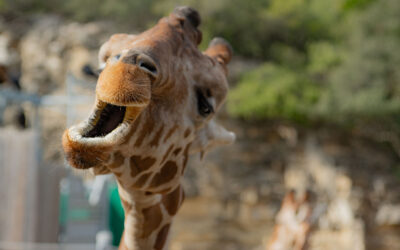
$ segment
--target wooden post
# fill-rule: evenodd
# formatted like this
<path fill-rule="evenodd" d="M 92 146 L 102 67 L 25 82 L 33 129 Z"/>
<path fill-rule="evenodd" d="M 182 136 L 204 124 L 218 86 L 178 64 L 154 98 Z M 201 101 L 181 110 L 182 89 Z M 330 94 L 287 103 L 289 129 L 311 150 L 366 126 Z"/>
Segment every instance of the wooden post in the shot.
<path fill-rule="evenodd" d="M 9 242 L 56 242 L 58 237 L 58 222 L 59 188 L 59 181 L 64 171 L 62 167 L 40 165 L 36 140 L 39 139 L 33 130 L 18 130 L 11 128 L 0 129 L 0 241 Z"/>
<path fill-rule="evenodd" d="M 37 164 L 34 145 L 34 134 L 32 130 L 20 131 L 14 129 L 8 128 L 0 130 L 0 226 L 0 240 L 5 241 L 31 241 L 35 239 L 34 231 L 34 227 L 36 223 L 36 192 L 37 190 L 35 181 L 37 177 Z"/>

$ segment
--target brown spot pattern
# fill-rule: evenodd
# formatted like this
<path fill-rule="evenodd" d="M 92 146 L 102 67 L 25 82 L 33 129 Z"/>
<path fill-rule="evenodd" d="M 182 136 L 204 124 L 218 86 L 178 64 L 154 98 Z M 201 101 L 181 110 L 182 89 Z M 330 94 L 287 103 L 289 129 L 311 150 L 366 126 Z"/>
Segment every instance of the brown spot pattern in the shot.
<path fill-rule="evenodd" d="M 136 141 L 134 145 L 136 147 L 142 146 L 141 145 L 142 143 L 146 136 L 147 136 L 153 131 L 154 125 L 155 125 L 153 120 L 151 119 L 153 118 L 148 118 L 146 124 L 144 124 L 143 128 L 139 137 Z"/>
<path fill-rule="evenodd" d="M 108 160 L 112 157 L 110 156 L 112 155 L 108 154 L 104 156 L 104 161 L 107 161 L 105 162 L 110 161 Z"/>
<path fill-rule="evenodd" d="M 176 157 L 182 149 L 181 147 L 178 148 L 173 151 L 173 153 Z"/>
<path fill-rule="evenodd" d="M 182 170 L 182 176 L 184 172 L 187 164 L 189 153 L 189 149 L 191 145 L 191 143 L 189 143 L 186 147 L 183 153 L 184 156 Z"/>
<path fill-rule="evenodd" d="M 171 216 L 175 215 L 177 213 L 180 203 L 181 189 L 180 184 L 174 191 L 168 194 L 164 195 L 163 194 L 162 202 L 165 208 Z"/>
<path fill-rule="evenodd" d="M 164 125 L 161 125 L 161 126 L 157 132 L 156 133 L 151 142 L 150 141 L 150 146 L 154 146 L 157 147 L 159 143 L 159 141 L 161 137 L 164 127 Z"/>
<path fill-rule="evenodd" d="M 120 151 L 116 151 L 114 155 L 114 157 L 113 162 L 108 166 L 111 168 L 116 168 L 122 165 L 124 161 L 125 158 Z"/>
<path fill-rule="evenodd" d="M 166 194 L 170 193 L 172 188 L 170 187 L 163 189 L 157 192 L 158 193 L 162 194 Z"/>
<path fill-rule="evenodd" d="M 149 157 L 142 158 L 139 156 L 135 155 L 130 158 L 130 160 L 131 176 L 134 177 L 138 175 L 139 173 L 148 169 L 156 162 L 156 159 L 152 157 L 148 156 Z"/>
<path fill-rule="evenodd" d="M 174 147 L 174 144 L 172 144 L 167 150 L 162 159 L 161 164 L 165 163 L 164 162 L 167 158 L 171 152 Z"/>
<path fill-rule="evenodd" d="M 157 203 L 156 205 L 143 209 L 142 211 L 144 219 L 143 232 L 142 230 L 141 238 L 147 238 L 160 224 L 162 220 L 162 213 L 159 205 Z"/>
<path fill-rule="evenodd" d="M 129 143 L 130 140 L 133 135 L 137 130 L 140 123 L 140 121 L 138 118 L 133 124 L 133 126 L 127 135 L 123 138 L 122 145 Z"/>
<path fill-rule="evenodd" d="M 165 137 L 164 140 L 165 143 L 172 135 L 176 130 L 178 127 L 178 125 L 174 125 L 168 132 Z"/>
<path fill-rule="evenodd" d="M 139 188 L 143 187 L 143 186 L 151 175 L 151 173 L 145 173 L 147 174 L 143 174 L 132 186 L 132 188 Z"/>
<path fill-rule="evenodd" d="M 95 175 L 99 175 L 106 174 L 110 173 L 110 171 L 107 167 L 103 166 L 98 166 L 100 167 L 95 167 L 93 170 L 95 174 Z"/>
<path fill-rule="evenodd" d="M 168 235 L 170 227 L 170 224 L 165 224 L 158 233 L 156 239 L 156 241 L 154 247 L 155 250 L 162 250 L 166 242 Z"/>
<path fill-rule="evenodd" d="M 178 168 L 175 162 L 171 161 L 167 161 L 162 167 L 160 172 L 159 172 L 155 175 L 154 176 L 150 185 L 151 188 L 154 188 L 166 183 L 172 180 L 175 176 L 177 172 Z"/>
<path fill-rule="evenodd" d="M 190 135 L 191 131 L 189 128 L 187 128 L 184 133 L 184 138 L 186 138 Z"/>

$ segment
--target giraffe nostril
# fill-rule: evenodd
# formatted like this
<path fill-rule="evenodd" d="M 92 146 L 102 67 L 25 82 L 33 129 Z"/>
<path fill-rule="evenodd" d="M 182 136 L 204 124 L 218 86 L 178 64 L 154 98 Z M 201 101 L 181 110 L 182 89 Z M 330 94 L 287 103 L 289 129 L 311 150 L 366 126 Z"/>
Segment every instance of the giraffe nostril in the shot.
<path fill-rule="evenodd" d="M 154 76 L 158 75 L 157 74 L 157 68 L 155 64 L 154 63 L 147 60 L 138 60 L 138 66 L 142 69 L 150 73 Z"/>

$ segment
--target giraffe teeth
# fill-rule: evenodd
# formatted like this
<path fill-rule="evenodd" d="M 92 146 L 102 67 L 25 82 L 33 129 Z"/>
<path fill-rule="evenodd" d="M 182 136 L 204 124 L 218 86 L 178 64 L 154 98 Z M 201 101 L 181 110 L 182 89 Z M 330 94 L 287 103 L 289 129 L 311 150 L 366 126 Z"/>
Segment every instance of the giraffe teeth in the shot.
<path fill-rule="evenodd" d="M 90 116 L 88 120 L 88 125 L 89 125 L 87 129 L 88 131 L 84 131 L 87 132 L 94 127 L 98 122 L 101 116 L 101 114 L 104 109 L 107 105 L 108 104 L 100 100 L 96 100 L 94 111 Z"/>
<path fill-rule="evenodd" d="M 135 120 L 142 109 L 141 107 L 126 107 L 126 110 L 125 115 L 123 120 L 124 124 L 125 122 L 130 123 L 134 121 Z"/>

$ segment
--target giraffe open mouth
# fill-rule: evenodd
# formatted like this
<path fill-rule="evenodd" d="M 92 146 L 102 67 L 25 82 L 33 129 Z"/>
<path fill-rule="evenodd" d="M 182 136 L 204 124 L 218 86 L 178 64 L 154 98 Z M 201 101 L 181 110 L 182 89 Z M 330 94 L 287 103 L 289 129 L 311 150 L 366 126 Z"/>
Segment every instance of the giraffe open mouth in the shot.
<path fill-rule="evenodd" d="M 102 109 L 98 109 L 93 118 L 90 122 L 91 127 L 92 128 L 82 135 L 85 137 L 90 138 L 97 137 L 101 137 L 105 136 L 111 132 L 119 126 L 124 120 L 126 112 L 126 107 L 109 104 L 104 104 L 106 105 Z"/>
<path fill-rule="evenodd" d="M 87 120 L 82 122 L 79 124 L 70 128 L 69 131 L 70 136 L 74 141 L 82 143 L 95 145 L 96 144 L 112 144 L 116 143 L 127 134 L 130 126 L 136 118 L 139 110 L 139 107 L 124 106 L 120 106 L 97 100 L 94 110 Z"/>

